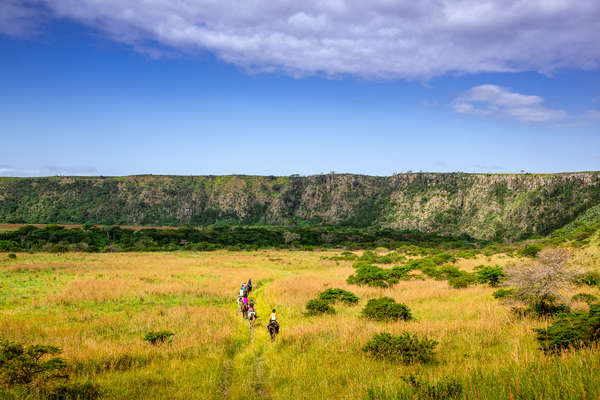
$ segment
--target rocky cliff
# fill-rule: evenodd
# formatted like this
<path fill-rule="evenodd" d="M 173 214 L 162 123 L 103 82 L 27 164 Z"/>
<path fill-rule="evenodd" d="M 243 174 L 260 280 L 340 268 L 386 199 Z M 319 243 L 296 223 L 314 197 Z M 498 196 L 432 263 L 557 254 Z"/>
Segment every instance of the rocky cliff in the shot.
<path fill-rule="evenodd" d="M 287 225 L 294 224 L 326 224 L 356 226 L 380 225 L 385 227 L 451 234 L 466 233 L 476 238 L 491 239 L 515 239 L 534 234 L 545 234 L 568 223 L 591 207 L 600 204 L 600 172 L 548 174 L 512 174 L 418 173 L 400 174 L 389 177 L 380 177 L 346 174 L 331 174 L 302 177 L 242 176 L 165 176 L 0 178 L 0 221 L 24 223 L 72 223 L 170 225 L 190 224 L 197 226 L 217 223 Z"/>

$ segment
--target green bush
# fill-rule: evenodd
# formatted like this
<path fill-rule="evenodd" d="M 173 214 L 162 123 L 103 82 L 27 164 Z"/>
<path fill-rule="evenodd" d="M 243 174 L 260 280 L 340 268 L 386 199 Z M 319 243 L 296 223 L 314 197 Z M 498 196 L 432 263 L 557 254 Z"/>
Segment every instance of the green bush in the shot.
<path fill-rule="evenodd" d="M 330 305 L 329 301 L 318 298 L 319 299 L 313 299 L 309 301 L 306 305 L 306 311 L 307 309 L 306 315 L 311 315 L 311 316 L 323 314 L 334 314 L 335 310 Z"/>
<path fill-rule="evenodd" d="M 458 382 L 455 378 L 449 377 L 442 378 L 434 384 L 422 380 L 412 374 L 406 377 L 402 377 L 402 379 L 413 387 L 417 393 L 419 399 L 436 400 L 457 399 L 461 396 L 463 389 L 462 384 Z"/>
<path fill-rule="evenodd" d="M 589 271 L 584 273 L 576 275 L 573 281 L 577 286 L 582 286 L 586 285 L 591 287 L 600 285 L 600 273 L 591 271 Z"/>
<path fill-rule="evenodd" d="M 488 266 L 480 265 L 475 267 L 475 273 L 477 277 L 479 282 L 488 284 L 492 287 L 497 287 L 502 280 L 506 279 L 507 275 L 504 270 L 501 266 Z"/>
<path fill-rule="evenodd" d="M 450 262 L 456 262 L 456 258 L 452 255 L 447 253 L 441 253 L 430 257 L 431 261 L 437 265 L 441 265 Z"/>
<path fill-rule="evenodd" d="M 515 289 L 513 288 L 510 288 L 506 289 L 499 289 L 495 291 L 492 295 L 494 298 L 499 299 L 508 298 L 514 295 Z"/>
<path fill-rule="evenodd" d="M 597 297 L 591 294 L 587 293 L 579 293 L 575 295 L 570 299 L 574 302 L 584 302 L 588 304 L 588 305 L 593 303 L 597 301 Z"/>
<path fill-rule="evenodd" d="M 330 288 L 320 293 L 319 296 L 320 299 L 331 303 L 338 301 L 340 301 L 349 305 L 358 303 L 359 299 L 357 296 L 350 292 L 342 289 L 336 288 Z"/>
<path fill-rule="evenodd" d="M 466 288 L 477 281 L 477 278 L 472 274 L 470 274 L 466 272 L 461 272 L 463 273 L 459 276 L 448 279 L 448 283 L 450 287 L 457 289 L 464 288 Z"/>
<path fill-rule="evenodd" d="M 396 303 L 394 299 L 387 297 L 383 297 L 381 298 L 369 300 L 362 312 L 362 315 L 367 318 L 380 321 L 389 320 L 411 320 L 412 316 L 409 308 L 405 305 L 400 303 Z"/>
<path fill-rule="evenodd" d="M 151 331 L 146 333 L 143 339 L 153 345 L 155 345 L 168 342 L 168 343 L 172 342 L 172 338 L 174 335 L 174 333 L 169 331 Z"/>
<path fill-rule="evenodd" d="M 532 258 L 536 257 L 541 250 L 542 250 L 542 246 L 538 244 L 529 244 L 518 250 L 518 254 L 523 257 L 532 257 Z"/>
<path fill-rule="evenodd" d="M 407 364 L 420 363 L 428 363 L 433 361 L 435 347 L 437 346 L 437 342 L 426 337 L 420 338 L 415 334 L 404 332 L 397 336 L 393 336 L 388 333 L 382 333 L 374 335 L 368 343 L 363 347 L 363 351 L 376 358 L 397 361 Z"/>
<path fill-rule="evenodd" d="M 375 287 L 388 287 L 391 282 L 387 282 L 390 278 L 388 271 L 382 268 L 376 266 L 368 265 L 360 265 L 357 269 L 354 275 L 347 278 L 347 281 L 349 284 L 364 285 Z"/>
<path fill-rule="evenodd" d="M 0 252 L 17 252 L 21 249 L 18 243 L 14 241 L 10 240 L 0 240 Z"/>
<path fill-rule="evenodd" d="M 21 344 L 0 340 L 0 381 L 4 384 L 9 386 L 20 385 L 28 385 L 34 383 L 44 385 L 53 383 L 58 380 L 68 378 L 67 369 L 67 364 L 61 357 L 54 357 L 62 352 L 60 348 L 52 346 L 38 345 L 32 345 L 25 347 Z"/>
<path fill-rule="evenodd" d="M 549 297 L 530 303 L 525 310 L 525 315 L 537 317 L 542 318 L 555 316 L 561 314 L 568 313 L 570 310 L 568 306 L 564 304 L 559 304 L 555 302 L 554 298 Z"/>
<path fill-rule="evenodd" d="M 597 344 L 600 340 L 600 304 L 593 304 L 587 313 L 583 312 L 565 314 L 547 328 L 535 329 L 538 341 L 542 350 L 546 353 L 557 353 L 570 348 L 577 349 Z"/>
<path fill-rule="evenodd" d="M 8 253 L 8 258 L 10 259 L 14 259 L 13 260 L 17 258 L 16 254 L 12 253 L 10 253 L 9 255 Z"/>
<path fill-rule="evenodd" d="M 94 400 L 101 397 L 101 392 L 98 386 L 89 381 L 81 383 L 67 383 L 58 385 L 49 391 L 45 396 L 47 400 Z"/>

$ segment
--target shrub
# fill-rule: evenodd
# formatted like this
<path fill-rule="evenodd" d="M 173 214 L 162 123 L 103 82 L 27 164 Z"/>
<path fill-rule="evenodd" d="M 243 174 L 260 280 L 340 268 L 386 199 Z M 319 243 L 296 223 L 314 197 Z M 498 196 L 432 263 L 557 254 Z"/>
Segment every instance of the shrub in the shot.
<path fill-rule="evenodd" d="M 348 276 L 347 282 L 350 284 L 364 285 L 376 287 L 388 287 L 389 285 L 388 279 L 390 278 L 389 273 L 382 268 L 376 266 L 368 265 L 360 265 L 357 269 L 354 275 Z"/>
<path fill-rule="evenodd" d="M 530 257 L 535 258 L 542 249 L 541 245 L 537 244 L 529 244 L 518 250 L 518 254 L 523 257 Z"/>
<path fill-rule="evenodd" d="M 417 335 L 405 332 L 397 336 L 393 336 L 388 333 L 382 333 L 374 335 L 368 343 L 363 347 L 363 351 L 376 358 L 397 361 L 407 364 L 420 363 L 428 363 L 433 360 L 434 352 L 437 342 L 424 337 L 420 339 Z"/>
<path fill-rule="evenodd" d="M 411 320 L 412 316 L 409 308 L 405 305 L 400 303 L 396 303 L 394 299 L 387 297 L 383 297 L 381 298 L 369 300 L 362 312 L 362 315 L 367 318 L 380 321 L 387 320 Z"/>
<path fill-rule="evenodd" d="M 0 252 L 17 252 L 21 249 L 18 243 L 14 241 L 8 240 L 0 240 Z"/>
<path fill-rule="evenodd" d="M 471 274 L 467 273 L 464 273 L 459 276 L 448 279 L 448 283 L 450 287 L 457 289 L 462 288 L 466 288 L 470 285 L 476 282 L 476 278 Z"/>
<path fill-rule="evenodd" d="M 598 286 L 600 283 L 600 273 L 596 272 L 589 271 L 584 273 L 576 275 L 572 282 L 578 286 L 585 286 L 583 285 L 592 286 Z"/>
<path fill-rule="evenodd" d="M 50 251 L 52 253 L 64 253 L 69 251 L 69 247 L 67 245 L 61 244 L 55 244 L 51 246 Z"/>
<path fill-rule="evenodd" d="M 588 304 L 594 303 L 597 299 L 597 297 L 591 294 L 587 293 L 579 293 L 575 295 L 570 299 L 574 302 L 584 302 Z"/>
<path fill-rule="evenodd" d="M 583 312 L 567 314 L 564 315 L 547 328 L 535 329 L 538 341 L 542 350 L 546 353 L 557 353 L 570 348 L 578 349 L 584 347 L 600 342 L 600 304 L 593 304 L 587 313 Z"/>
<path fill-rule="evenodd" d="M 16 254 L 12 253 L 10 253 L 9 255 L 8 253 L 8 258 L 11 259 L 15 259 L 17 258 Z"/>
<path fill-rule="evenodd" d="M 58 385 L 50 391 L 46 396 L 47 400 L 94 400 L 101 397 L 101 393 L 98 386 L 89 381 L 81 383 L 67 383 Z"/>
<path fill-rule="evenodd" d="M 531 303 L 526 310 L 526 315 L 532 315 L 538 317 L 549 317 L 569 312 L 570 310 L 568 306 L 564 304 L 557 304 L 553 298 L 547 298 Z"/>
<path fill-rule="evenodd" d="M 60 348 L 52 346 L 38 345 L 32 345 L 25 347 L 21 344 L 0 340 L 0 381 L 9 386 L 16 385 L 29 385 L 33 383 L 40 385 L 44 385 L 52 383 L 59 379 L 65 379 L 69 377 L 66 372 L 67 366 L 66 362 L 60 357 L 53 357 L 62 352 Z"/>
<path fill-rule="evenodd" d="M 306 305 L 307 312 L 305 313 L 308 315 L 333 314 L 336 312 L 331 306 L 327 300 L 319 299 L 311 299 Z"/>
<path fill-rule="evenodd" d="M 480 265 L 475 267 L 476 274 L 479 282 L 488 284 L 492 287 L 497 287 L 501 281 L 506 278 L 506 274 L 501 266 L 488 266 Z"/>
<path fill-rule="evenodd" d="M 172 342 L 172 338 L 174 335 L 174 333 L 169 331 L 151 331 L 146 333 L 143 339 L 153 345 L 155 345 L 167 342 L 169 343 Z"/>
<path fill-rule="evenodd" d="M 462 276 L 467 273 L 462 271 L 457 267 L 453 265 L 447 264 L 442 266 L 439 270 L 439 274 L 441 278 L 446 279 L 457 278 Z"/>
<path fill-rule="evenodd" d="M 350 292 L 342 289 L 336 288 L 330 288 L 320 293 L 319 296 L 320 299 L 331 303 L 338 301 L 341 301 L 347 304 L 354 304 L 358 303 L 359 299 L 357 296 Z"/>
<path fill-rule="evenodd" d="M 437 400 L 454 399 L 458 399 L 462 393 L 463 387 L 455 378 L 447 377 L 440 379 L 437 383 L 433 384 L 422 380 L 412 374 L 406 377 L 402 377 L 403 380 L 408 383 L 416 390 L 419 399 Z"/>
<path fill-rule="evenodd" d="M 493 297 L 497 299 L 501 299 L 510 297 L 514 295 L 515 289 L 511 288 L 507 288 L 509 289 L 499 289 L 495 291 L 492 295 Z"/>
<path fill-rule="evenodd" d="M 450 262 L 455 262 L 456 258 L 452 255 L 447 253 L 441 253 L 430 257 L 431 261 L 437 265 L 441 265 Z"/>

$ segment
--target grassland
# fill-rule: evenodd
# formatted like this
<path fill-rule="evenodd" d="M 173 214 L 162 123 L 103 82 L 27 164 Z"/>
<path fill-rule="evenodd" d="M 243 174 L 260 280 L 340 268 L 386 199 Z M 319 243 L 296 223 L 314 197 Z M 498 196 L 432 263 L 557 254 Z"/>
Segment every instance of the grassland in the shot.
<path fill-rule="evenodd" d="M 268 250 L 251 252 L 216 251 L 212 252 L 18 254 L 15 260 L 0 252 L 0 337 L 18 342 L 51 344 L 61 347 L 77 381 L 91 380 L 101 386 L 105 399 L 306 399 L 421 398 L 401 377 L 412 374 L 433 383 L 451 376 L 463 385 L 461 399 L 600 399 L 600 352 L 592 349 L 545 357 L 536 344 L 533 328 L 545 326 L 549 322 L 515 317 L 508 306 L 491 297 L 494 289 L 479 284 L 465 289 L 451 289 L 446 281 L 424 280 L 402 281 L 390 289 L 349 286 L 345 279 L 353 273 L 352 262 L 325 259 L 340 251 L 302 251 Z M 395 333 L 406 331 L 425 335 L 439 342 L 435 364 L 409 366 L 370 358 L 360 350 L 373 334 L 385 331 Z M 416 320 L 408 322 L 374 322 L 360 318 L 360 311 L 369 299 L 387 295 L 409 306 Z M 350 290 L 362 299 L 357 306 L 336 306 L 336 315 L 309 317 L 304 315 L 305 303 L 323 289 L 336 287 Z M 252 331 L 238 313 L 234 300 L 241 283 L 251 277 L 257 289 L 250 296 L 257 300 L 258 326 Z M 585 248 L 574 250 L 574 261 L 588 269 L 597 269 L 600 253 L 597 239 Z M 467 271 L 479 264 L 505 265 L 519 260 L 502 254 L 460 261 L 456 264 Z M 146 331 L 169 330 L 175 333 L 173 343 L 153 346 L 142 340 Z M 271 344 L 264 324 L 272 307 L 278 310 L 281 335 Z M 597 295 L 598 289 L 587 289 Z"/>

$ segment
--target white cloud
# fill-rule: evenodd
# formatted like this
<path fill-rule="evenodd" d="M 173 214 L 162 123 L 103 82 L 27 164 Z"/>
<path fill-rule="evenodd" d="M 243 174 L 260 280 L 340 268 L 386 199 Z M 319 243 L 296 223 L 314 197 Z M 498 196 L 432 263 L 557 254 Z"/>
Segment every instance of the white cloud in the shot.
<path fill-rule="evenodd" d="M 585 113 L 585 118 L 589 120 L 598 121 L 600 121 L 600 110 L 587 110 Z"/>
<path fill-rule="evenodd" d="M 542 105 L 543 101 L 541 97 L 533 95 L 525 95 L 515 92 L 511 92 L 505 88 L 494 85 L 487 84 L 474 87 L 468 90 L 454 100 L 452 107 L 455 112 L 483 116 L 493 116 L 491 115 L 506 117 L 528 122 L 541 122 L 562 120 L 567 117 L 566 111 L 546 108 Z"/>
<path fill-rule="evenodd" d="M 421 0 L 305 0 L 247 0 L 35 0 L 58 17 L 68 18 L 94 27 L 116 40 L 148 52 L 148 42 L 186 52 L 211 51 L 227 62 L 261 71 L 281 71 L 297 76 L 315 74 L 420 79 L 456 72 L 462 73 L 517 71 L 535 71 L 547 73 L 559 68 L 597 68 L 600 64 L 600 49 L 597 38 L 600 27 L 600 2 L 596 0 Z M 2 0 L 9 11 L 0 21 L 0 31 L 7 33 L 19 31 L 14 27 L 26 21 L 15 9 L 18 0 Z"/>

